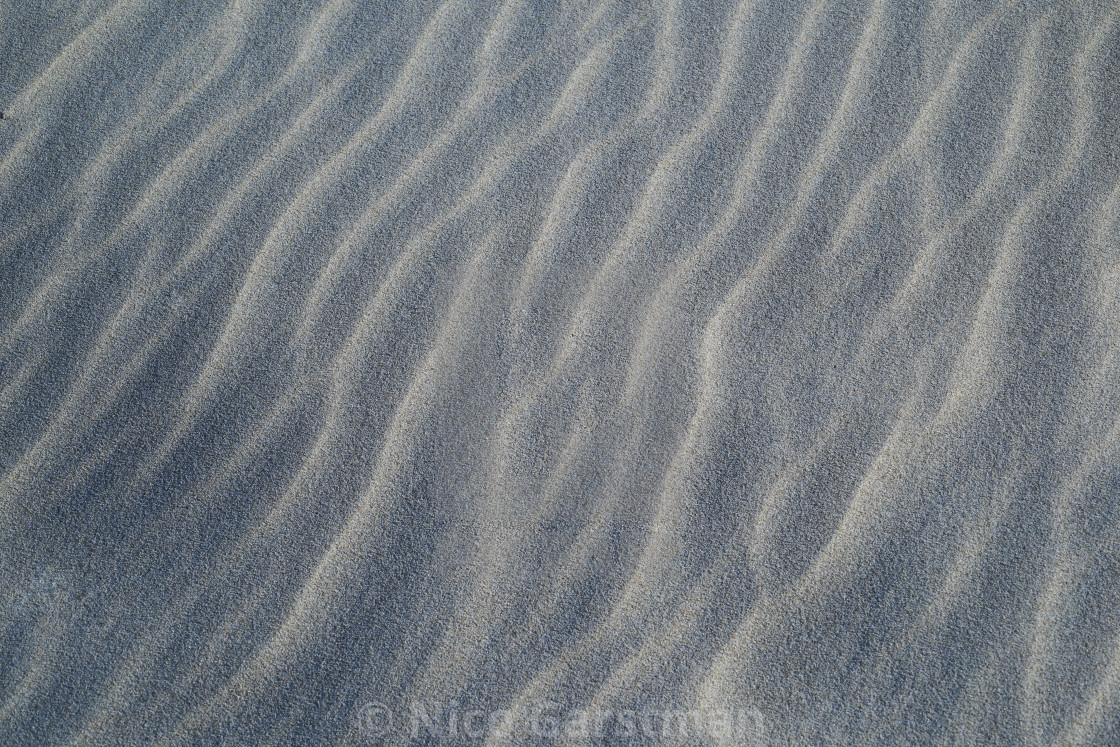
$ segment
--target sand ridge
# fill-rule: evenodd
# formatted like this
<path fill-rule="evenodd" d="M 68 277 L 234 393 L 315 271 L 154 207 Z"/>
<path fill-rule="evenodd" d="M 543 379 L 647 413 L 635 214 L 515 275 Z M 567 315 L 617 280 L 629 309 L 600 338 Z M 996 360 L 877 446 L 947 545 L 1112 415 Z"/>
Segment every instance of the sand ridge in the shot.
<path fill-rule="evenodd" d="M 1120 734 L 1120 96 L 1120 11 L 1109 2 L 709 2 L 443 2 L 74 1 L 0 5 L 0 626 L 0 742 L 7 744 L 1115 744 Z"/>

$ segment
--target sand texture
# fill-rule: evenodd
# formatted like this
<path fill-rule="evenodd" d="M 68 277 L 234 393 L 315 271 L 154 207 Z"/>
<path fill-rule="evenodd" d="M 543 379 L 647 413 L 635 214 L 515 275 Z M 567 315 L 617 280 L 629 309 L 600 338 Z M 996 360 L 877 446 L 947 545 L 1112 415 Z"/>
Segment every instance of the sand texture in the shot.
<path fill-rule="evenodd" d="M 634 744 L 703 745 L 1120 745 L 1120 6 L 1113 2 L 559 0 L 197 0 L 1 1 L 0 10 L 0 745 Z"/>

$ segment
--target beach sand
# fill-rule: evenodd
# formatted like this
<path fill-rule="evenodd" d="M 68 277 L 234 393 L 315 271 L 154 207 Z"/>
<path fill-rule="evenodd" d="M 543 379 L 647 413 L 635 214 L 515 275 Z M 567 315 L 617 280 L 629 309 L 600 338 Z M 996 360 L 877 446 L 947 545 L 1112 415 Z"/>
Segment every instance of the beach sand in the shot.
<path fill-rule="evenodd" d="M 1113 2 L 589 2 L 143 0 L 6 3 L 0 3 L 0 737 L 2 745 L 427 744 L 1120 745 L 1120 9 Z"/>

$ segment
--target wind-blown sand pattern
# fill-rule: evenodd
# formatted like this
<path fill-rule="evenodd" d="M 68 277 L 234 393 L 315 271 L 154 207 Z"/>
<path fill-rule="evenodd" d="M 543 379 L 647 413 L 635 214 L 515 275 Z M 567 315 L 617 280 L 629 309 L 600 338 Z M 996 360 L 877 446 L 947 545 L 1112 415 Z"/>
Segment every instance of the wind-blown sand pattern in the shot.
<path fill-rule="evenodd" d="M 1110 2 L 427 2 L 8 2 L 0 10 L 0 602 L 0 742 L 6 745 L 231 744 L 1120 744 L 1120 7 Z"/>

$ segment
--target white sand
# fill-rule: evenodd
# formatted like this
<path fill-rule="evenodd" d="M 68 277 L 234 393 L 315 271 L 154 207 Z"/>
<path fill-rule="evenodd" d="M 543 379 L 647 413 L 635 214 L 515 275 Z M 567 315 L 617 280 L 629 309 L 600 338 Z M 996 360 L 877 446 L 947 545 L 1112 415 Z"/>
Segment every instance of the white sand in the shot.
<path fill-rule="evenodd" d="M 1117 745 L 1120 740 L 1120 13 L 1112 2 L 571 2 L 144 1 L 2 2 L 0 12 L 0 744 L 474 744 Z"/>

